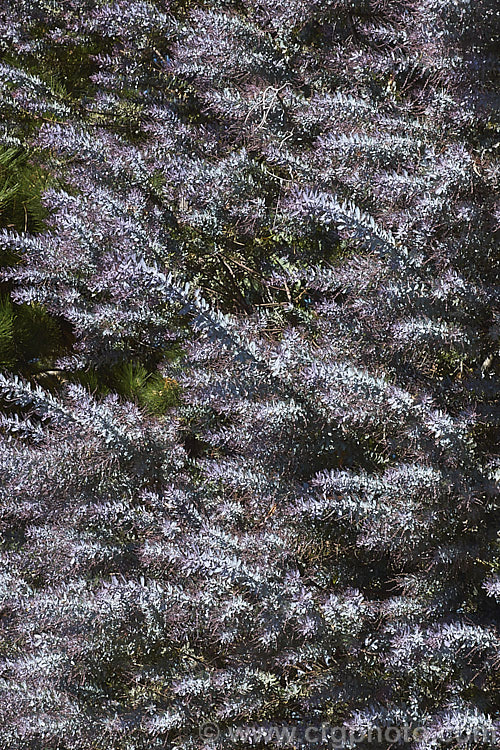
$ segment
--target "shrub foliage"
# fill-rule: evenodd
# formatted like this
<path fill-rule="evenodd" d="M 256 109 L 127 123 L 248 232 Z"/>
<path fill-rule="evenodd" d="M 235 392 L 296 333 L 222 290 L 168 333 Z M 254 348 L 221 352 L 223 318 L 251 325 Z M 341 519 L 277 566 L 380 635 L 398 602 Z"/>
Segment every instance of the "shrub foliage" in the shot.
<path fill-rule="evenodd" d="M 91 1 L 5 0 L 0 15 L 0 476 L 1 749 L 14 750 L 153 750 L 266 746 L 250 734 L 235 739 L 233 728 L 332 724 L 361 734 L 370 727 L 420 727 L 415 750 L 467 747 L 494 748 L 500 733 L 498 678 L 500 580 L 498 410 L 499 341 L 498 240 L 498 11 L 493 0 L 363 0 Z M 208 721 L 219 726 L 214 736 L 199 731 Z"/>

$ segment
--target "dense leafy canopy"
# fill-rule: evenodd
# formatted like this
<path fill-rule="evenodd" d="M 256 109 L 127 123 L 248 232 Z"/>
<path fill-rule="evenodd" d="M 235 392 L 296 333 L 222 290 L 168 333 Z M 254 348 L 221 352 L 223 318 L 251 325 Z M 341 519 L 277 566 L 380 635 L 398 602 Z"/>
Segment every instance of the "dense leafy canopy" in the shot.
<path fill-rule="evenodd" d="M 234 727 L 328 724 L 361 732 L 370 727 L 420 727 L 413 748 L 494 748 L 500 736 L 499 656 L 500 648 L 499 426 L 498 147 L 498 10 L 493 0 L 214 0 L 177 2 L 166 0 L 5 0 L 0 11 L 0 532 L 0 747 L 10 750 L 135 750 L 266 746 L 267 740 L 233 735 Z M 219 727 L 211 738 L 199 730 L 208 721 Z M 395 745 L 358 741 L 358 748 Z"/>

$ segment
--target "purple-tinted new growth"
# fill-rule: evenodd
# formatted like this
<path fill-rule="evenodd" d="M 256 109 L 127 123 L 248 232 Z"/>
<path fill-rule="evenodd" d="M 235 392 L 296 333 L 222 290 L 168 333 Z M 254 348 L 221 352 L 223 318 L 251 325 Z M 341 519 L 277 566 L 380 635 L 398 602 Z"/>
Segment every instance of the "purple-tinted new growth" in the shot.
<path fill-rule="evenodd" d="M 412 731 L 414 750 L 499 747 L 498 677 L 500 576 L 498 524 L 498 234 L 497 11 L 493 0 L 355 0 L 99 1 L 6 0 L 0 12 L 0 364 L 0 627 L 0 750 L 209 750 L 266 746 L 311 747 L 297 728 L 327 726 L 359 738 L 356 747 L 398 748 L 387 729 Z M 42 312 L 63 333 L 57 353 L 34 355 L 25 343 L 27 322 Z M 22 150 L 43 179 L 39 194 L 6 171 L 13 150 Z M 20 199 L 25 213 L 39 199 L 44 224 L 37 233 L 8 219 Z M 273 730 L 296 727 L 277 741 Z"/>

